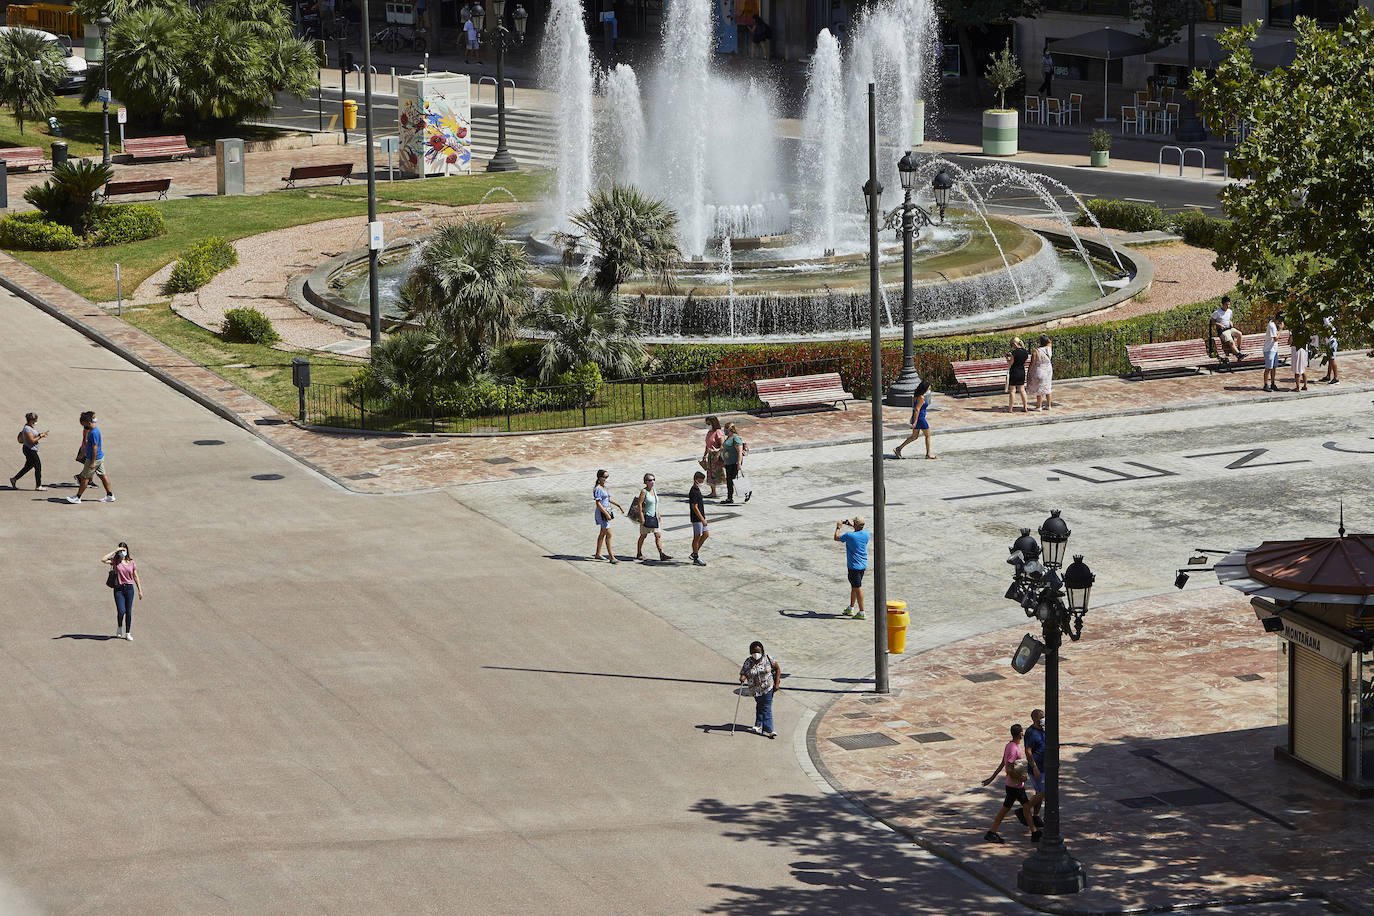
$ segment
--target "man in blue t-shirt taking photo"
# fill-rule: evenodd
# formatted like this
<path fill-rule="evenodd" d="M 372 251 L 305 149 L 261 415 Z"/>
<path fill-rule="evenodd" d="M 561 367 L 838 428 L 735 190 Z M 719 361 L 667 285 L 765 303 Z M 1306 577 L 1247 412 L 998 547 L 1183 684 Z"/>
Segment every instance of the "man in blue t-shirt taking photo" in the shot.
<path fill-rule="evenodd" d="M 80 504 L 82 496 L 94 477 L 98 477 L 106 492 L 100 502 L 115 502 L 115 497 L 105 472 L 103 462 L 104 456 L 101 436 L 94 411 L 85 411 L 80 416 L 80 421 L 84 431 L 82 441 L 76 459 L 84 464 L 78 476 L 79 487 L 76 495 L 67 498 L 67 503 Z"/>
<path fill-rule="evenodd" d="M 1039 841 L 1040 832 L 1044 825 L 1040 815 L 1045 793 L 1044 759 L 1046 747 L 1046 733 L 1044 727 L 1045 712 L 1038 708 L 1031 711 L 1032 725 L 1025 730 L 1024 737 L 1025 751 L 1036 762 L 1031 777 L 1035 793 L 1031 799 L 1029 807 L 1033 823 L 1032 840 Z"/>
<path fill-rule="evenodd" d="M 868 550 L 871 534 L 865 530 L 866 520 L 860 516 L 855 517 L 837 522 L 834 533 L 834 540 L 843 544 L 845 548 L 848 580 L 850 587 L 849 605 L 842 614 L 847 617 L 862 619 L 866 618 L 862 586 L 864 574 L 868 566 Z M 844 526 L 852 527 L 852 531 L 841 533 Z"/>

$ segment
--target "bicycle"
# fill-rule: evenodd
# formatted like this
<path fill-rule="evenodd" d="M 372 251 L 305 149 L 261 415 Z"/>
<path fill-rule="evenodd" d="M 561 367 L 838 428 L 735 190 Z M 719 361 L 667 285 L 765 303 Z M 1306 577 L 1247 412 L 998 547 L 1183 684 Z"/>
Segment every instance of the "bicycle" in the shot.
<path fill-rule="evenodd" d="M 417 27 L 398 24 L 390 24 L 373 35 L 373 44 L 384 48 L 388 51 L 394 53 L 408 46 L 417 52 L 429 52 L 428 30 L 422 27 Z"/>

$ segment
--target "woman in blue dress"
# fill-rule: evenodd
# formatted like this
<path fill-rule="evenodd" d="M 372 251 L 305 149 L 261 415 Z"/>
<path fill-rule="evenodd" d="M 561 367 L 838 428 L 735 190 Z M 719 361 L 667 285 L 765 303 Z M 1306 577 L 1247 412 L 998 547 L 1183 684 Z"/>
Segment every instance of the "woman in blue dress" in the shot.
<path fill-rule="evenodd" d="M 930 382 L 922 380 L 915 391 L 911 421 L 912 433 L 894 452 L 896 458 L 902 459 L 902 451 L 905 447 L 924 435 L 926 453 L 925 458 L 930 459 L 938 458 L 931 452 L 930 435 L 930 429 L 926 416 L 926 411 L 930 402 Z"/>

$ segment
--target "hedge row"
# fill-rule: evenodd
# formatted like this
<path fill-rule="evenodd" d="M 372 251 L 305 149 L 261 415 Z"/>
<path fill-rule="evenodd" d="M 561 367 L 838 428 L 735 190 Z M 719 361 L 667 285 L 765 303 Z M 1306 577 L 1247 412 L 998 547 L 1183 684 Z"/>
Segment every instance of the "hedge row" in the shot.
<path fill-rule="evenodd" d="M 147 204 L 121 204 L 95 207 L 91 218 L 92 232 L 85 240 L 68 226 L 45 219 L 41 211 L 30 211 L 0 218 L 0 248 L 15 250 L 44 251 L 73 250 L 87 245 L 97 247 L 129 243 L 159 236 L 167 231 L 161 211 Z"/>
<path fill-rule="evenodd" d="M 1197 210 L 1186 210 L 1171 216 L 1155 205 L 1142 202 L 1095 198 L 1085 201 L 1084 206 L 1097 220 L 1102 227 L 1131 232 L 1154 231 L 1177 232 L 1187 244 L 1216 250 L 1223 234 L 1231 223 L 1227 220 L 1208 216 Z M 1092 225 L 1087 212 L 1080 211 L 1074 223 L 1080 227 Z"/>
<path fill-rule="evenodd" d="M 350 404 L 354 406 L 365 401 L 369 413 L 421 417 L 430 415 L 431 407 L 435 416 L 473 418 L 519 413 L 573 409 L 593 403 L 601 393 L 603 380 L 599 367 L 591 362 L 577 369 L 559 373 L 550 386 L 541 386 L 535 381 L 520 379 L 507 382 L 485 376 L 466 384 L 452 383 L 425 390 L 385 389 L 378 383 L 371 367 L 362 367 L 344 387 Z"/>

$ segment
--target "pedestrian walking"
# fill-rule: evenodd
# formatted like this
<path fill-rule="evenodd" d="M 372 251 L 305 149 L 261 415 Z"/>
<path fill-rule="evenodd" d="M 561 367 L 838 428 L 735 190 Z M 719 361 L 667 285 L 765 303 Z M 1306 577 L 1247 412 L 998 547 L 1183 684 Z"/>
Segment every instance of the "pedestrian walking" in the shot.
<path fill-rule="evenodd" d="M 725 471 L 727 490 L 727 497 L 721 505 L 735 505 L 734 497 L 736 486 L 735 481 L 742 474 L 744 457 L 748 454 L 748 446 L 739 434 L 736 424 L 732 422 L 725 425 L 726 438 L 722 440 L 720 452 Z M 752 496 L 752 489 L 743 495 L 746 503 Z"/>
<path fill-rule="evenodd" d="M 847 577 L 850 588 L 849 603 L 842 615 L 862 620 L 866 618 L 863 590 L 863 579 L 868 566 L 868 548 L 871 538 L 871 533 L 865 530 L 866 520 L 861 515 L 837 522 L 834 533 L 834 540 L 845 546 Z M 850 526 L 853 530 L 841 533 L 844 526 Z"/>
<path fill-rule="evenodd" d="M 704 511 L 704 499 L 700 488 L 705 479 L 706 473 L 699 471 L 694 474 L 693 484 L 689 493 L 689 513 L 691 517 L 693 536 L 690 556 L 695 566 L 705 566 L 706 564 L 699 556 L 700 549 L 709 537 L 708 523 Z"/>
<path fill-rule="evenodd" d="M 466 38 L 464 64 L 472 63 L 472 58 L 476 55 L 481 62 L 479 35 L 470 13 L 468 17 L 463 23 L 462 28 Z"/>
<path fill-rule="evenodd" d="M 1033 827 L 1032 840 L 1038 842 L 1044 825 L 1040 815 L 1045 793 L 1045 784 L 1044 761 L 1046 746 L 1046 733 L 1044 727 L 1045 712 L 1037 707 L 1031 711 L 1032 725 L 1026 728 L 1024 735 L 1024 744 L 1027 756 L 1035 764 L 1030 775 L 1035 794 L 1030 798 L 1030 815 Z"/>
<path fill-rule="evenodd" d="M 1300 346 L 1294 340 L 1290 346 L 1290 364 L 1294 374 L 1294 392 L 1307 390 L 1307 382 L 1306 375 L 1310 354 L 1306 345 Z M 1317 335 L 1313 335 L 1314 340 Z"/>
<path fill-rule="evenodd" d="M 85 411 L 80 416 L 80 421 L 83 428 L 83 438 L 75 460 L 82 462 L 83 466 L 77 477 L 79 485 L 76 495 L 67 498 L 67 503 L 80 504 L 82 496 L 91 483 L 93 477 L 98 477 L 107 494 L 98 501 L 107 503 L 116 501 L 111 485 L 105 472 L 104 457 L 101 432 L 97 426 L 98 421 L 94 411 Z"/>
<path fill-rule="evenodd" d="M 1047 44 L 1042 55 L 1042 73 L 1043 79 L 1042 83 L 1037 91 L 1037 94 L 1046 97 L 1050 96 L 1052 92 L 1052 82 L 1054 74 L 1054 65 L 1052 57 Z"/>
<path fill-rule="evenodd" d="M 710 489 L 707 495 L 711 498 L 717 498 L 717 487 L 726 481 L 724 465 L 721 455 L 721 447 L 726 435 L 717 416 L 711 415 L 706 418 L 709 428 L 705 438 L 705 450 L 701 461 Z"/>
<path fill-rule="evenodd" d="M 1007 355 L 1008 365 L 1007 387 L 1008 399 L 1008 414 L 1014 411 L 1013 400 L 1014 396 L 1019 394 L 1023 412 L 1027 412 L 1026 386 L 1027 378 L 1027 364 L 1031 354 L 1020 337 L 1014 337 L 1011 352 Z"/>
<path fill-rule="evenodd" d="M 117 615 L 117 630 L 116 637 L 132 641 L 132 615 L 135 592 L 140 601 L 144 596 L 137 568 L 127 544 L 121 541 L 115 550 L 103 557 L 101 562 L 111 567 L 107 580 L 107 586 L 113 589 Z"/>
<path fill-rule="evenodd" d="M 1053 347 L 1050 338 L 1042 333 L 1039 338 L 1039 344 L 1031 356 L 1028 370 L 1029 374 L 1027 392 L 1035 396 L 1037 405 L 1030 410 L 1040 410 L 1042 402 L 1045 410 L 1051 409 L 1052 379 L 1053 375 L 1052 356 Z"/>
<path fill-rule="evenodd" d="M 611 536 L 611 522 L 614 517 L 613 505 L 623 513 L 625 511 L 621 505 L 612 499 L 606 485 L 609 474 L 609 470 L 601 469 L 596 472 L 596 481 L 593 492 L 594 506 L 594 520 L 599 528 L 594 556 L 596 560 L 602 559 L 602 550 L 604 545 L 609 562 L 613 564 L 619 562 L 612 551 Z"/>
<path fill-rule="evenodd" d="M 1338 343 L 1334 320 L 1330 315 L 1323 319 L 1324 330 L 1326 335 L 1323 344 L 1324 354 L 1327 360 L 1327 369 L 1323 380 L 1330 385 L 1340 381 L 1337 363 Z"/>
<path fill-rule="evenodd" d="M 902 449 L 924 435 L 927 460 L 938 458 L 931 452 L 930 429 L 926 414 L 930 401 L 930 383 L 923 379 L 918 385 L 914 393 L 913 410 L 910 422 L 912 432 L 905 441 L 894 450 L 895 457 L 899 459 L 903 458 Z"/>
<path fill-rule="evenodd" d="M 1279 357 L 1278 338 L 1283 321 L 1281 313 L 1276 312 L 1266 326 L 1263 354 L 1265 362 L 1262 385 L 1262 392 L 1279 391 L 1275 379 Z"/>
<path fill-rule="evenodd" d="M 25 418 L 25 423 L 18 435 L 18 439 L 25 462 L 24 467 L 9 479 L 11 488 L 18 490 L 17 481 L 32 469 L 34 473 L 36 491 L 46 490 L 42 482 L 42 468 L 38 450 L 40 440 L 48 435 L 48 431 L 38 432 L 36 428 L 38 413 L 28 412 Z"/>
<path fill-rule="evenodd" d="M 981 783 L 984 787 L 990 785 L 1005 768 L 1006 772 L 1004 801 L 984 839 L 988 842 L 1003 843 L 1005 839 L 997 832 L 1006 816 L 1015 804 L 1021 805 L 1016 817 L 1029 829 L 1031 825 L 1027 809 L 1029 804 L 1024 785 L 1033 763 L 1028 765 L 1021 743 L 1023 730 L 1021 724 L 1013 724 L 1010 729 L 1011 739 L 1004 747 L 1001 760 L 993 774 Z"/>
<path fill-rule="evenodd" d="M 661 518 L 659 514 L 659 499 L 655 489 L 656 476 L 645 473 L 643 480 L 643 487 L 632 506 L 631 517 L 639 520 L 640 530 L 635 560 L 645 560 L 642 552 L 644 543 L 647 537 L 652 534 L 661 562 L 673 559 L 663 551 L 661 537 Z"/>
<path fill-rule="evenodd" d="M 772 706 L 774 694 L 780 687 L 781 672 L 779 662 L 767 654 L 761 641 L 753 641 L 749 647 L 749 654 L 739 671 L 739 682 L 745 685 L 755 699 L 756 707 L 756 723 L 749 731 L 772 739 L 776 738 L 773 721 Z"/>

